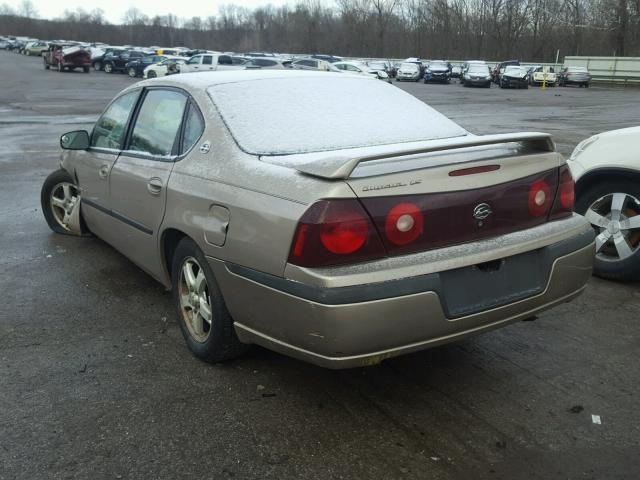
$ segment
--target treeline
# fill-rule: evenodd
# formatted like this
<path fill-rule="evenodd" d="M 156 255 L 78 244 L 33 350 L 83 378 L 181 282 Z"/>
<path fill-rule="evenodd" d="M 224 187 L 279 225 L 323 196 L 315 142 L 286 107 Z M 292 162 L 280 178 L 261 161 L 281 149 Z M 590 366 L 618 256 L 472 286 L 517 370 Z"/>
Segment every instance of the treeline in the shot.
<path fill-rule="evenodd" d="M 0 34 L 26 35 L 40 38 L 97 41 L 113 44 L 180 46 L 238 52 L 254 50 L 294 53 L 330 53 L 348 56 L 401 58 L 410 56 L 456 59 L 492 59 L 520 58 L 530 61 L 553 62 L 558 49 L 561 57 L 572 55 L 640 56 L 640 0 L 338 0 L 333 8 L 317 0 L 308 0 L 293 6 L 268 6 L 252 9 L 230 5 L 222 6 L 214 16 L 188 18 L 172 15 L 149 17 L 135 8 L 128 10 L 119 25 L 107 23 L 102 10 L 88 12 L 84 10 L 67 11 L 56 20 L 38 20 L 36 12 L 13 11 L 6 6 L 0 6 Z"/>

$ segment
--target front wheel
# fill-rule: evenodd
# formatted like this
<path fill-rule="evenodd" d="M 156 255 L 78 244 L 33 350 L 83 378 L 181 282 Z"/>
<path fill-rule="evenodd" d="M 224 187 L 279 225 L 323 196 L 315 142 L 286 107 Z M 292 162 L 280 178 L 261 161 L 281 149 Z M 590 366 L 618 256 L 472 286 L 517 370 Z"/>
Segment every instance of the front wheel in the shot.
<path fill-rule="evenodd" d="M 137 73 L 135 69 L 133 68 L 129 68 L 128 70 L 128 74 L 131 78 L 135 78 L 137 75 Z"/>
<path fill-rule="evenodd" d="M 152 70 L 150 70 L 147 74 L 147 78 L 156 78 L 157 76 L 156 72 Z"/>
<path fill-rule="evenodd" d="M 99 71 L 102 70 L 102 63 L 100 61 L 96 61 L 95 63 L 94 61 L 93 67 L 95 71 Z"/>
<path fill-rule="evenodd" d="M 80 213 L 80 206 L 81 198 L 80 191 L 70 174 L 66 170 L 60 169 L 50 174 L 46 179 L 41 190 L 41 205 L 44 217 L 51 230 L 59 234 L 76 235 L 82 235 L 83 231 L 82 221 Z"/>
<path fill-rule="evenodd" d="M 58 63 L 57 66 L 57 68 L 58 72 L 62 72 L 64 71 L 64 67 L 63 67 L 62 63 Z"/>
<path fill-rule="evenodd" d="M 105 73 L 113 73 L 113 68 L 112 64 L 108 63 L 107 62 L 104 66 L 104 69 Z"/>
<path fill-rule="evenodd" d="M 45 58 L 44 60 L 44 68 L 45 70 L 49 70 L 50 68 L 49 64 L 47 62 Z"/>
<path fill-rule="evenodd" d="M 90 68 L 86 66 L 84 67 L 83 68 L 83 72 L 86 73 L 90 73 Z"/>
<path fill-rule="evenodd" d="M 613 280 L 640 280 L 640 187 L 637 183 L 628 181 L 604 181 L 590 188 L 578 197 L 575 207 L 576 212 L 582 214 L 590 222 L 596 233 L 596 255 L 594 265 L 594 273 L 598 276 Z"/>
<path fill-rule="evenodd" d="M 179 242 L 173 255 L 172 276 L 173 297 L 179 325 L 188 347 L 197 358 L 213 363 L 225 361 L 241 356 L 248 350 L 249 346 L 240 342 L 236 335 L 233 324 L 233 320 L 227 308 L 212 271 L 203 253 L 194 241 L 189 238 L 185 238 Z"/>

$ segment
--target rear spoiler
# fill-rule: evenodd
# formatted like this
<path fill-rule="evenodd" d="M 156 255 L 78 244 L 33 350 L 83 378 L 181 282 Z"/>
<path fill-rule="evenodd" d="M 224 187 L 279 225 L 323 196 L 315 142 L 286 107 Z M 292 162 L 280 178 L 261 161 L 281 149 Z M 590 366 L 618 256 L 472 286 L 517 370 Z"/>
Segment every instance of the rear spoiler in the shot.
<path fill-rule="evenodd" d="M 397 150 L 392 150 L 383 154 L 355 157 L 344 155 L 330 156 L 307 163 L 293 165 L 291 166 L 302 173 L 322 178 L 334 180 L 341 179 L 347 179 L 361 162 L 384 159 L 393 157 L 436 152 L 472 147 L 507 143 L 514 142 L 519 143 L 528 148 L 545 152 L 555 152 L 555 145 L 549 133 L 531 132 L 529 133 L 516 133 L 476 136 L 472 135 L 461 137 L 449 138 L 430 142 L 423 147 L 411 149 L 403 149 L 399 145 Z"/>

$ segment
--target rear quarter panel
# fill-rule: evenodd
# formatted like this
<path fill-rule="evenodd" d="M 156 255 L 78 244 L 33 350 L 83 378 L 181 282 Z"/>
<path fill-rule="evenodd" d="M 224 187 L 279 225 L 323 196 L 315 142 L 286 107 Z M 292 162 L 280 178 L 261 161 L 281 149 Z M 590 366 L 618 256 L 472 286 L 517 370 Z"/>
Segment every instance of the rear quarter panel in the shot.
<path fill-rule="evenodd" d="M 267 164 L 255 156 L 244 153 L 238 147 L 208 96 L 203 92 L 190 92 L 197 102 L 206 120 L 205 132 L 188 155 L 175 164 L 168 186 L 166 211 L 162 230 L 175 229 L 183 232 L 196 241 L 206 255 L 222 260 L 235 263 L 267 273 L 283 276 L 292 240 L 298 220 L 311 203 L 321 198 L 332 197 L 351 198 L 355 195 L 345 182 L 324 181 L 307 176 L 289 168 Z M 229 211 L 229 222 L 225 241 L 222 246 L 209 243 L 204 235 L 212 222 L 211 207 L 222 207 Z M 200 148 L 206 141 L 211 144 L 210 152 L 202 153 Z"/>

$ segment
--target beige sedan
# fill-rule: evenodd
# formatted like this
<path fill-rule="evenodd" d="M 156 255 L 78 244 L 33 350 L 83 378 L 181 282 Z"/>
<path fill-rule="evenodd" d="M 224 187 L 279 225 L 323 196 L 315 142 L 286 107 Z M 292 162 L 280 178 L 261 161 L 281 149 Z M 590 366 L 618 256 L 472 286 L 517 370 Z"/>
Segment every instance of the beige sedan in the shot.
<path fill-rule="evenodd" d="M 300 71 L 238 71 L 179 75 L 141 82 L 124 90 L 112 101 L 90 132 L 78 131 L 62 135 L 63 156 L 60 168 L 45 180 L 41 197 L 45 219 L 56 233 L 80 235 L 91 233 L 108 242 L 173 292 L 178 321 L 189 348 L 200 358 L 217 363 L 240 355 L 252 343 L 333 369 L 369 365 L 389 357 L 446 343 L 525 319 L 580 295 L 590 277 L 594 253 L 594 232 L 584 218 L 573 213 L 573 182 L 569 169 L 547 134 L 531 133 L 474 136 L 416 98 L 389 84 L 360 76 Z M 381 110 L 387 116 L 411 118 L 411 122 L 379 122 Z"/>

